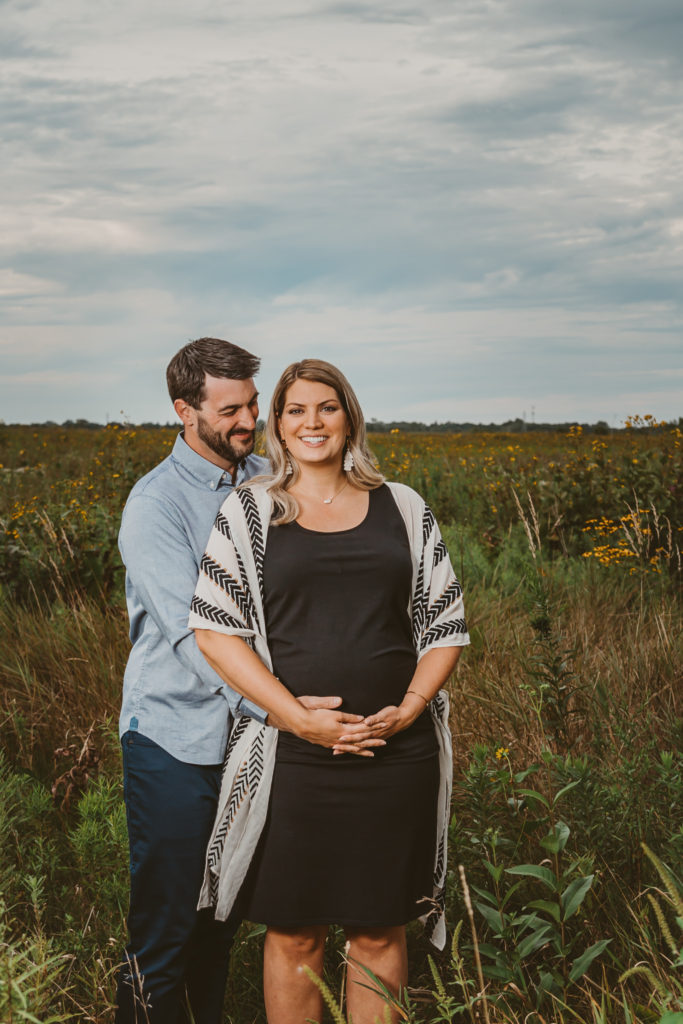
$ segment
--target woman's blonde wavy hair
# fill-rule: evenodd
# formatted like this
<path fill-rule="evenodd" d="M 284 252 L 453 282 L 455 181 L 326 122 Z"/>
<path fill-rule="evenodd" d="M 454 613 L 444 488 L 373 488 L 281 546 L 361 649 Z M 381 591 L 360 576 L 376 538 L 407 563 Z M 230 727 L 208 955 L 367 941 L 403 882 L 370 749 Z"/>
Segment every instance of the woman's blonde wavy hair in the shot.
<path fill-rule="evenodd" d="M 324 360 L 305 359 L 286 367 L 275 387 L 265 430 L 266 453 L 271 463 L 273 478 L 268 487 L 274 502 L 273 525 L 285 524 L 296 519 L 299 514 L 299 506 L 294 496 L 289 493 L 289 488 L 299 479 L 300 473 L 296 459 L 282 447 L 278 421 L 282 415 L 288 390 L 296 380 L 300 379 L 324 384 L 333 387 L 350 424 L 348 446 L 354 461 L 353 467 L 347 474 L 349 482 L 363 490 L 373 490 L 383 483 L 384 478 L 377 468 L 374 458 L 367 445 L 365 420 L 358 400 L 349 382 L 339 369 Z M 292 465 L 292 474 L 286 475 L 288 463 Z"/>

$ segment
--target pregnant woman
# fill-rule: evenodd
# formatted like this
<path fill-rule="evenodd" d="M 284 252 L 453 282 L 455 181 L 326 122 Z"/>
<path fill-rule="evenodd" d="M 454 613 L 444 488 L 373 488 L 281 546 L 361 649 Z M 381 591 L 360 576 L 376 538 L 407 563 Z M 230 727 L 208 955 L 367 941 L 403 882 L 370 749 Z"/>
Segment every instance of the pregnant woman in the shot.
<path fill-rule="evenodd" d="M 468 641 L 460 589 L 433 516 L 417 493 L 402 485 L 384 483 L 367 450 L 363 416 L 353 390 L 338 369 L 317 359 L 288 366 L 275 388 L 265 435 L 274 476 L 251 482 L 226 499 L 210 537 L 189 619 L 203 654 L 231 687 L 268 711 L 267 727 L 247 718 L 237 721 L 229 746 L 218 817 L 209 850 L 202 905 L 214 905 L 221 919 L 236 905 L 243 917 L 266 924 L 264 995 L 269 1024 L 303 1024 L 306 1019 L 321 1020 L 320 993 L 300 967 L 305 963 L 320 975 L 328 926 L 343 925 L 349 945 L 348 1012 L 356 1024 L 370 1024 L 384 1009 L 381 998 L 366 987 L 365 966 L 396 994 L 407 981 L 405 923 L 420 916 L 439 946 L 445 938 L 442 910 L 451 767 L 447 695 L 441 689 Z M 307 710 L 295 699 L 302 694 L 341 694 L 344 711 L 364 716 L 365 738 L 341 733 L 333 712 Z"/>

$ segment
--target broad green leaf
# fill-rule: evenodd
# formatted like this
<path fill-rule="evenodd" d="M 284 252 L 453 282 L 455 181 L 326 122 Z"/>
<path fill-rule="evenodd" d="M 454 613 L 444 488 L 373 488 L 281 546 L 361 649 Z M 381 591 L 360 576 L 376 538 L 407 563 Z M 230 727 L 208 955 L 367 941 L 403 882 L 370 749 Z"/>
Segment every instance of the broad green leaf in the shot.
<path fill-rule="evenodd" d="M 663 1013 L 658 1024 L 683 1024 L 683 1012 L 679 1011 L 668 1011 Z"/>
<path fill-rule="evenodd" d="M 569 976 L 569 980 L 574 982 L 580 979 L 585 973 L 591 964 L 604 950 L 612 940 L 608 939 L 598 941 L 586 949 L 579 957 L 574 960 Z"/>
<path fill-rule="evenodd" d="M 569 884 L 561 896 L 561 901 L 563 909 L 563 919 L 566 921 L 578 910 L 591 887 L 595 876 L 591 875 L 576 879 Z"/>
<path fill-rule="evenodd" d="M 544 911 L 552 916 L 554 920 L 558 923 L 560 922 L 560 906 L 555 902 L 544 900 L 537 900 L 529 903 L 528 907 Z"/>
<path fill-rule="evenodd" d="M 552 806 L 555 807 L 558 801 L 568 792 L 578 785 L 581 780 L 578 779 L 569 783 L 560 789 L 555 795 L 552 801 Z"/>
<path fill-rule="evenodd" d="M 527 797 L 529 799 L 536 800 L 544 805 L 544 807 L 549 810 L 550 806 L 548 801 L 545 796 L 537 791 L 528 789 L 521 789 L 517 791 L 518 795 Z"/>
<path fill-rule="evenodd" d="M 544 838 L 540 840 L 540 845 L 551 853 L 556 854 L 564 850 L 570 834 L 570 828 L 562 821 L 558 821 L 550 832 Z"/>
<path fill-rule="evenodd" d="M 506 869 L 506 873 L 515 875 L 519 875 L 537 878 L 549 887 L 552 891 L 557 891 L 558 887 L 555 874 L 549 869 L 541 866 L 529 864 L 523 864 Z"/>
<path fill-rule="evenodd" d="M 475 905 L 484 918 L 496 935 L 501 935 L 504 925 L 502 917 L 499 911 L 485 904 L 477 903 Z"/>
<path fill-rule="evenodd" d="M 548 934 L 552 927 L 550 924 L 544 924 L 534 932 L 519 943 L 516 948 L 517 956 L 522 960 L 540 948 L 548 942 L 550 938 Z"/>
<path fill-rule="evenodd" d="M 494 906 L 498 906 L 498 900 L 495 894 L 472 883 L 470 883 L 470 889 L 483 899 Z"/>

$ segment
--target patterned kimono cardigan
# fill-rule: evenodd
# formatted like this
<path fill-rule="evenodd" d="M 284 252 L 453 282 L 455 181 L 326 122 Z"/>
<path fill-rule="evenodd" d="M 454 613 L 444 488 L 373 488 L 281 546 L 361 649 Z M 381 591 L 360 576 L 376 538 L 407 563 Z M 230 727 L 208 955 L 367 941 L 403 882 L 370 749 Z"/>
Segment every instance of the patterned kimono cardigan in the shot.
<path fill-rule="evenodd" d="M 266 541 L 273 505 L 264 483 L 253 483 L 231 493 L 219 511 L 209 539 L 189 617 L 189 627 L 207 629 L 243 638 L 272 672 L 272 664 L 265 630 L 263 568 Z M 214 907 L 217 919 L 226 920 L 242 884 L 265 822 L 276 750 L 277 730 L 242 715 L 233 726 L 227 750 L 217 816 L 209 846 L 199 908 Z M 431 510 L 417 493 L 402 484 L 387 484 L 406 524 L 413 566 L 410 610 L 414 644 L 419 658 L 435 647 L 463 646 L 469 643 L 460 588 Z M 448 694 L 442 689 L 429 704 L 438 740 L 440 760 L 436 853 L 431 907 L 422 918 L 433 944 L 442 949 L 445 943 L 444 901 L 447 839 L 452 781 L 452 750 L 448 719 Z"/>

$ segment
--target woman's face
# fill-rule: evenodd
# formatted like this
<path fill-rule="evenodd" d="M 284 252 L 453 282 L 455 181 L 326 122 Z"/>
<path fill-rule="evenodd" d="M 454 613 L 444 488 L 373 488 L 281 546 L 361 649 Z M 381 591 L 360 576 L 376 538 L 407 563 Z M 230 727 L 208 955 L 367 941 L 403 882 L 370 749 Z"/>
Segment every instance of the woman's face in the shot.
<path fill-rule="evenodd" d="M 350 428 L 348 420 L 334 388 L 322 383 L 299 379 L 294 382 L 286 392 L 282 414 L 278 422 L 280 433 L 293 457 L 302 465 L 329 465 L 336 462 L 341 463 L 342 454 Z"/>

